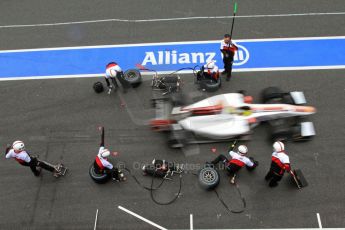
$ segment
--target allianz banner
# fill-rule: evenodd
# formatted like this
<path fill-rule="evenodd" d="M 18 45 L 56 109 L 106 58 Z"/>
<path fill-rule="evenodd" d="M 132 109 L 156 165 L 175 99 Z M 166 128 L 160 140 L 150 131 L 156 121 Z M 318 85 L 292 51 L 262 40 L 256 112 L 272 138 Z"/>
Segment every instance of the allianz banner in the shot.
<path fill-rule="evenodd" d="M 214 60 L 220 68 L 224 68 L 220 51 L 220 41 L 204 41 L 202 42 L 186 42 L 143 44 L 83 47 L 41 49 L 0 51 L 0 78 L 31 77 L 65 75 L 94 75 L 103 73 L 108 62 L 115 61 L 125 70 L 132 68 L 139 64 L 158 71 L 173 71 L 183 68 L 192 68 L 197 65 L 201 65 Z M 345 37 L 321 37 L 319 38 L 302 38 L 238 40 L 239 49 L 234 58 L 234 71 L 245 71 L 297 69 L 345 68 Z"/>

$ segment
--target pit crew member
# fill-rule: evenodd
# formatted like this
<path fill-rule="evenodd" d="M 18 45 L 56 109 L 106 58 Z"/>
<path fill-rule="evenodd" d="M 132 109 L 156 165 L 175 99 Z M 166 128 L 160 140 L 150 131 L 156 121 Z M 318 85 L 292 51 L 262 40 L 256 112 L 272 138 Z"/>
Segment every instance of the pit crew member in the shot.
<path fill-rule="evenodd" d="M 232 150 L 229 151 L 229 154 L 231 157 L 230 161 L 226 156 L 221 154 L 217 157 L 211 162 L 210 163 L 211 165 L 215 165 L 220 162 L 222 162 L 226 168 L 231 178 L 230 181 L 233 185 L 235 183 L 235 179 L 236 175 L 241 168 L 245 166 L 249 170 L 253 170 L 258 166 L 258 162 L 256 161 L 252 158 L 247 157 L 248 149 L 245 145 L 241 145 L 237 147 L 237 152 L 236 152 Z"/>
<path fill-rule="evenodd" d="M 95 159 L 94 164 L 95 172 L 99 174 L 109 174 L 112 178 L 113 180 L 118 182 L 123 181 L 127 180 L 126 179 L 122 171 L 119 169 L 115 167 L 108 161 L 108 157 L 110 156 L 110 151 L 104 147 L 104 144 L 102 140 L 102 142 L 100 145 L 99 151 Z M 113 154 L 115 155 L 118 153 L 116 152 Z"/>
<path fill-rule="evenodd" d="M 232 41 L 230 36 L 229 34 L 225 34 L 224 37 L 225 38 L 221 41 L 220 50 L 223 56 L 224 70 L 222 73 L 222 74 L 226 74 L 226 80 L 229 81 L 232 75 L 232 69 L 233 61 L 235 53 L 238 49 L 237 44 Z"/>
<path fill-rule="evenodd" d="M 291 170 L 291 167 L 289 157 L 286 153 L 285 151 L 285 147 L 283 143 L 279 141 L 277 141 L 273 144 L 273 148 L 274 152 L 272 154 L 271 161 L 271 165 L 269 170 L 265 178 L 266 181 L 269 181 L 269 185 L 270 187 L 274 187 L 278 186 L 278 182 L 283 178 L 284 172 L 288 172 L 288 174 Z"/>
<path fill-rule="evenodd" d="M 119 86 L 117 82 L 117 80 L 119 81 L 122 86 L 123 90 L 123 93 L 126 93 L 128 88 L 130 87 L 130 85 L 124 78 L 124 74 L 120 66 L 115 62 L 111 62 L 106 65 L 105 80 L 108 87 L 108 93 L 109 95 L 114 87 L 115 91 Z"/>
<path fill-rule="evenodd" d="M 54 172 L 54 168 L 48 165 L 47 165 L 43 162 L 39 161 L 36 157 L 30 156 L 25 150 L 25 146 L 23 142 L 18 140 L 14 142 L 13 142 L 12 146 L 8 147 L 6 150 L 6 157 L 7 159 L 12 158 L 14 158 L 17 162 L 23 166 L 28 166 L 34 174 L 35 176 L 39 176 L 42 168 L 49 171 Z M 37 166 L 38 167 L 40 168 L 38 170 Z"/>
<path fill-rule="evenodd" d="M 216 65 L 214 61 L 212 61 L 203 66 L 204 72 L 204 76 L 207 76 L 209 78 L 217 81 L 219 77 L 219 69 L 217 65 Z"/>

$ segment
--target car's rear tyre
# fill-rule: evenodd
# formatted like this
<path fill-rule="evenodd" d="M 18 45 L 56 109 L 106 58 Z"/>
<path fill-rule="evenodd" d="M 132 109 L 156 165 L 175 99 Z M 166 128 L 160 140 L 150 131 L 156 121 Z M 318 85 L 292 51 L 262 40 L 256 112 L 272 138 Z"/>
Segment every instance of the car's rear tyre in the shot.
<path fill-rule="evenodd" d="M 125 71 L 124 75 L 124 79 L 131 84 L 132 87 L 134 88 L 138 87 L 141 83 L 142 81 L 142 77 L 140 71 L 136 69 L 130 69 L 126 71 Z"/>
<path fill-rule="evenodd" d="M 288 140 L 291 135 L 291 130 L 288 128 L 281 128 L 279 129 L 275 128 L 272 130 L 271 137 L 272 141 L 284 141 Z"/>
<path fill-rule="evenodd" d="M 94 182 L 101 184 L 105 183 L 112 177 L 108 174 L 100 174 L 95 171 L 94 164 L 92 164 L 89 169 L 89 174 L 91 178 L 92 178 Z"/>
<path fill-rule="evenodd" d="M 274 99 L 282 99 L 283 97 L 284 92 L 279 88 L 277 87 L 267 87 L 269 88 L 265 88 L 262 92 L 262 99 L 263 103 L 266 103 L 272 101 Z"/>
<path fill-rule="evenodd" d="M 95 82 L 93 86 L 93 88 L 96 93 L 100 93 L 104 91 L 104 88 L 102 83 L 100 82 Z"/>
<path fill-rule="evenodd" d="M 220 177 L 219 174 L 214 168 L 210 167 L 206 167 L 202 169 L 199 172 L 198 178 L 200 186 L 204 189 L 209 190 L 211 190 L 217 187 L 220 181 Z"/>

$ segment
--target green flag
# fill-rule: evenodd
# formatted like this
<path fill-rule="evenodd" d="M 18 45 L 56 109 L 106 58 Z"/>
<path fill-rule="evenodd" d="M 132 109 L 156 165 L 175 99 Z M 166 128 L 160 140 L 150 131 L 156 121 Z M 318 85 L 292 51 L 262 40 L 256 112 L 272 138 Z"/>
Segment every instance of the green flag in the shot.
<path fill-rule="evenodd" d="M 237 2 L 235 2 L 234 5 L 234 14 L 238 13 L 237 12 Z"/>

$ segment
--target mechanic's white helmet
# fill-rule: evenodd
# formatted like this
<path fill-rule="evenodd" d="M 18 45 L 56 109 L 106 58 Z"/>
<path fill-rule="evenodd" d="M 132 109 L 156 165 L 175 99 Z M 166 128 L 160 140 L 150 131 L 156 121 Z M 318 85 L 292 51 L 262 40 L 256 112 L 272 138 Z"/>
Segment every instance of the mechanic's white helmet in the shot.
<path fill-rule="evenodd" d="M 242 155 L 243 155 L 247 154 L 248 150 L 248 149 L 245 145 L 241 145 L 239 146 L 238 147 L 238 152 Z"/>
<path fill-rule="evenodd" d="M 109 156 L 110 156 L 110 151 L 107 149 L 103 149 L 99 154 L 100 157 L 105 158 Z"/>
<path fill-rule="evenodd" d="M 12 148 L 16 151 L 21 151 L 25 150 L 25 146 L 23 142 L 18 140 L 16 141 L 12 144 Z"/>
<path fill-rule="evenodd" d="M 213 69 L 215 66 L 215 65 L 214 61 L 207 63 L 206 67 L 209 69 Z"/>
<path fill-rule="evenodd" d="M 284 144 L 280 141 L 276 141 L 275 143 L 274 141 L 273 148 L 275 152 L 281 152 L 285 150 L 285 148 Z"/>

